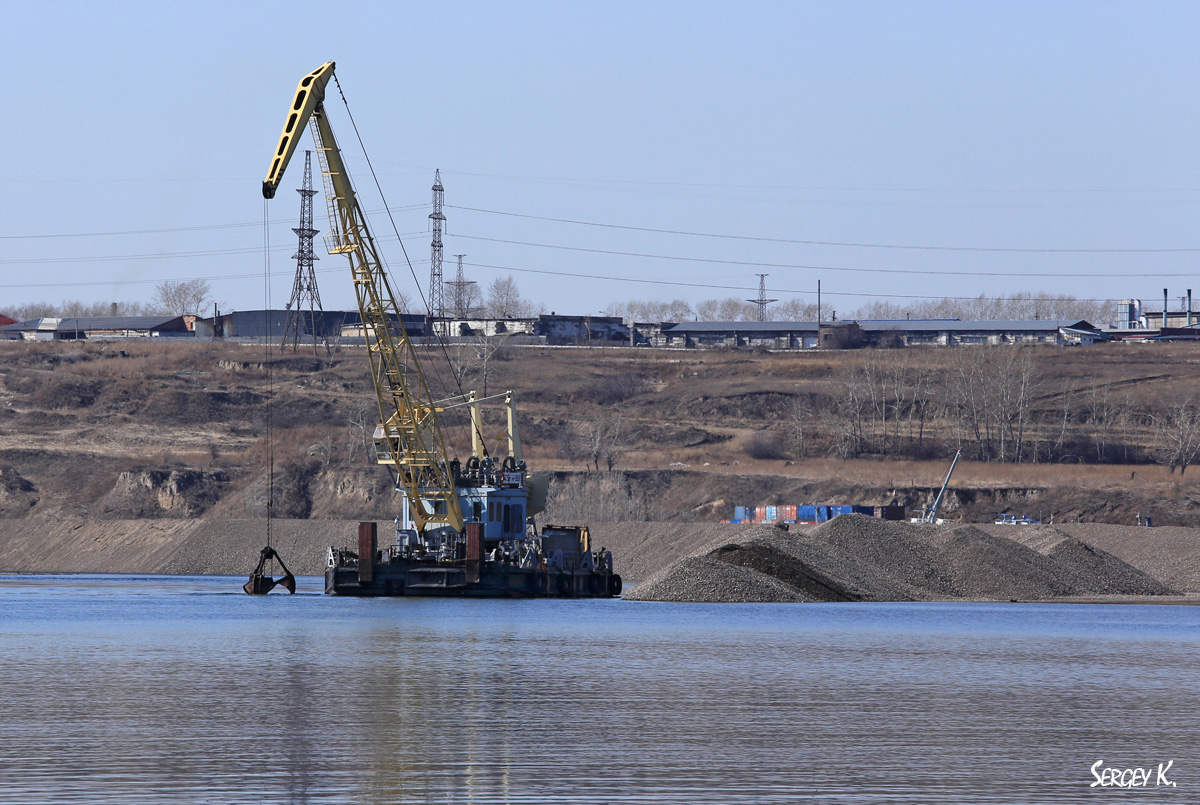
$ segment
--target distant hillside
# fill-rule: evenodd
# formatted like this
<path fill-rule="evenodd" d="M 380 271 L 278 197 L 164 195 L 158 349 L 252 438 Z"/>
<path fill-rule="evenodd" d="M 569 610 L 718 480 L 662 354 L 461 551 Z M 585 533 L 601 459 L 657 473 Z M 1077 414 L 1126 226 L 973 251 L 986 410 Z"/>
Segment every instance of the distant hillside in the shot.
<path fill-rule="evenodd" d="M 949 516 L 986 523 L 1003 510 L 1047 518 L 1133 524 L 1148 514 L 1161 524 L 1200 525 L 1196 471 L 1169 473 L 1165 466 L 1185 429 L 1189 397 L 1200 378 L 1200 348 L 1192 345 L 1125 345 L 1081 348 L 967 348 L 795 353 L 491 346 L 431 350 L 425 365 L 438 394 L 452 391 L 446 379 L 457 374 L 468 388 L 517 391 L 527 457 L 533 469 L 556 472 L 550 518 L 578 520 L 706 521 L 730 518 L 733 506 L 778 503 L 900 503 L 915 509 L 930 503 L 958 445 L 965 449 L 944 510 Z M 274 514 L 284 519 L 391 520 L 396 507 L 386 471 L 367 462 L 367 446 L 378 415 L 362 349 L 346 348 L 331 357 L 269 353 L 262 346 L 132 341 L 84 344 L 0 342 L 0 518 L 77 517 L 107 520 L 263 517 L 268 497 L 268 466 L 274 461 Z M 459 410 L 445 416 L 449 437 L 465 453 L 468 435 Z M 504 422 L 495 410 L 484 428 L 495 439 Z"/>

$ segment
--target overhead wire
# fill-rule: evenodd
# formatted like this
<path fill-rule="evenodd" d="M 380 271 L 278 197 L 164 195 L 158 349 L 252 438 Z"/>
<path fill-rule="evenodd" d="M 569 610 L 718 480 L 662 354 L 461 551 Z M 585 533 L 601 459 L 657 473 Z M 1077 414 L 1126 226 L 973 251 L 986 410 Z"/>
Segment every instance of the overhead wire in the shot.
<path fill-rule="evenodd" d="M 619 277 L 579 272 L 526 268 L 482 263 L 463 263 L 475 267 L 503 271 L 613 281 L 628 283 L 721 290 L 755 292 L 759 290 L 758 286 L 748 286 L 649 279 L 645 278 Z M 931 296 L 927 294 L 916 295 L 840 292 L 825 290 L 821 295 L 866 298 L 929 299 L 973 300 L 980 296 Z M 767 291 L 773 293 L 784 293 L 807 296 L 816 296 L 816 289 L 794 289 L 775 287 L 768 287 Z M 1109 299 L 1075 298 L 1078 302 L 1109 302 Z M 1018 301 L 1020 297 L 990 297 L 986 298 L 1001 301 Z"/>
<path fill-rule="evenodd" d="M 1131 249 L 991 247 L 888 244 L 880 243 L 829 241 L 689 231 L 606 223 L 493 210 L 455 205 L 446 205 L 455 209 L 481 213 L 593 227 L 707 238 L 804 245 L 880 249 L 963 252 L 1038 253 L 1073 253 L 1096 254 L 1119 253 L 1187 253 L 1200 252 L 1200 247 Z"/>
<path fill-rule="evenodd" d="M 628 257 L 739 266 L 847 272 L 944 276 L 995 276 L 995 271 L 971 271 L 953 270 L 947 271 L 908 269 L 883 269 L 856 267 L 735 260 L 622 251 L 511 240 L 464 234 L 458 231 L 454 236 L 459 238 L 514 245 Z M 1059 277 L 1076 278 L 1082 275 L 1089 277 L 1126 276 L 1128 272 L 1105 273 L 1089 270 L 1071 273 L 1033 272 L 1021 272 L 1005 271 L 1005 276 L 1024 277 Z M 1194 277 L 1196 272 L 1163 273 L 1152 272 L 1142 272 L 1143 277 Z"/>

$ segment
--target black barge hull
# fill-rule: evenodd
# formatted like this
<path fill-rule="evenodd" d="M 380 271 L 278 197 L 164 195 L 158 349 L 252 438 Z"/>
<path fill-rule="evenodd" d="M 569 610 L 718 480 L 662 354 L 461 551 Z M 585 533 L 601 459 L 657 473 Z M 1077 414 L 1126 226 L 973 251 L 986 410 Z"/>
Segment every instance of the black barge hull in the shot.
<path fill-rule="evenodd" d="M 432 565 L 401 561 L 389 563 L 374 563 L 369 574 L 361 574 L 355 567 L 328 567 L 325 573 L 325 594 L 364 597 L 388 597 L 411 596 L 480 598 L 613 598 L 621 593 L 621 579 L 619 575 L 602 571 L 529 569 L 512 566 L 486 566 L 477 570 L 478 580 L 468 581 L 468 567 L 455 565 Z"/>

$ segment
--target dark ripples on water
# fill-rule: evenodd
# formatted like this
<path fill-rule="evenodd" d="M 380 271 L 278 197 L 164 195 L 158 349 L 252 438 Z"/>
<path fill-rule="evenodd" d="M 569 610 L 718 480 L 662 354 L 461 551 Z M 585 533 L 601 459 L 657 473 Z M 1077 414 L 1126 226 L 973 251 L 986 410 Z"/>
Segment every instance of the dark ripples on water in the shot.
<path fill-rule="evenodd" d="M 1200 800 L 1200 609 L 1192 607 L 918 604 L 686 605 L 601 601 L 334 600 L 320 595 L 320 579 L 302 579 L 301 595 L 250 598 L 232 578 L 0 576 L 0 803 L 961 803 L 1086 802 L 1141 793 L 1163 802 Z M 1174 789 L 1122 793 L 1090 788 L 1092 763 L 1101 758 L 1109 765 L 1148 766 L 1171 760 Z"/>

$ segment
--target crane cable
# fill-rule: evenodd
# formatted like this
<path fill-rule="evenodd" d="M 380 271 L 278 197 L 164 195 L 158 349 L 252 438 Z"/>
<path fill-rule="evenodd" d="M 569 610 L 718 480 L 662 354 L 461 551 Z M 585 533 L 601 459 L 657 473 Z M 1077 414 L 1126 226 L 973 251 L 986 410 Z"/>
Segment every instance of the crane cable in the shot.
<path fill-rule="evenodd" d="M 385 196 L 352 114 L 343 90 L 335 73 L 333 79 L 343 103 L 367 165 L 394 233 L 399 242 L 419 297 L 426 310 L 430 309 L 414 269 Z M 445 340 L 433 328 L 435 337 L 440 347 L 451 377 L 459 396 L 465 396 L 458 373 L 454 371 Z M 379 253 L 382 270 L 387 270 L 385 257 Z M 478 435 L 480 443 L 486 445 L 482 431 Z"/>
<path fill-rule="evenodd" d="M 264 341 L 264 363 L 267 374 L 267 412 L 266 420 L 268 463 L 268 491 L 266 509 L 266 547 L 271 548 L 274 478 L 274 465 L 273 414 L 274 402 L 273 363 L 271 359 L 271 342 L 269 330 L 269 322 L 271 306 L 270 276 L 271 278 L 268 202 L 264 197 L 263 206 L 264 216 L 263 220 L 264 242 L 264 296 L 267 332 Z"/>

